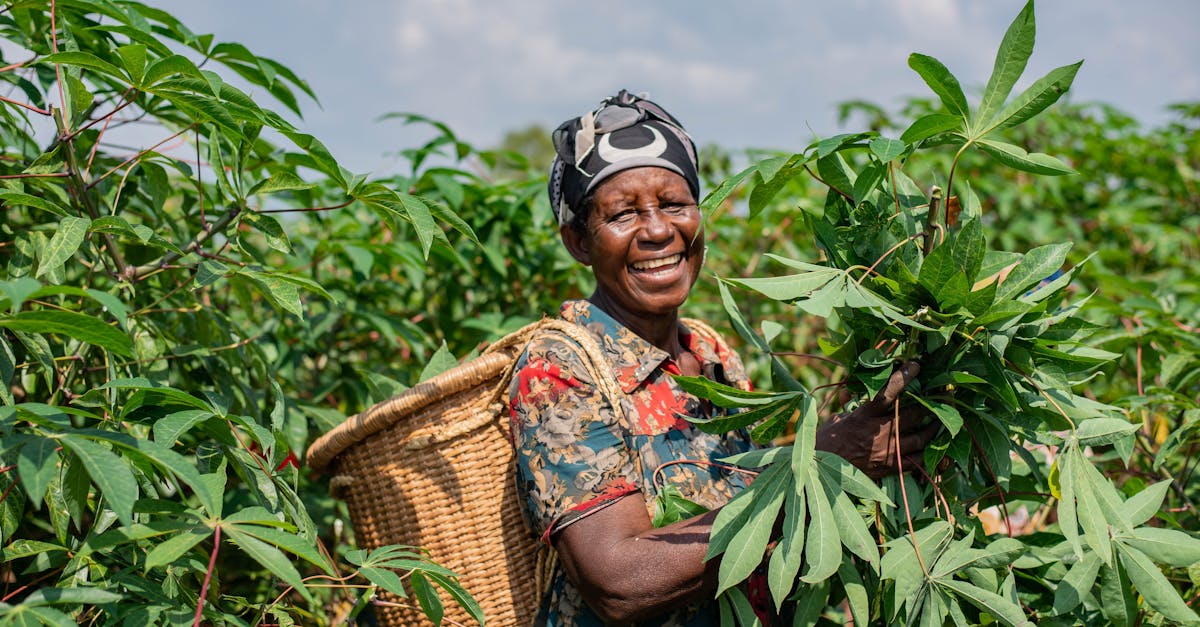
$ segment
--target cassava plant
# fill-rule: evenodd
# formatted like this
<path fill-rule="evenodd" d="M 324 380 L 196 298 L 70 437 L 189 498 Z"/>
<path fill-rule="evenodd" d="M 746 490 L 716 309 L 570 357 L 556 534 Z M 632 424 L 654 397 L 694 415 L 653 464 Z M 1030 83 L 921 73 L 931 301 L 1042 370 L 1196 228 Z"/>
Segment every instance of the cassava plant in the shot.
<path fill-rule="evenodd" d="M 6 1 L 0 9 L 0 35 L 5 41 L 0 79 L 8 88 L 0 98 L 0 492 L 0 625 L 147 624 L 193 625 L 328 624 L 353 619 L 381 588 L 405 594 L 437 623 L 443 613 L 438 587 L 482 623 L 479 609 L 451 572 L 429 563 L 415 547 L 342 552 L 341 538 L 309 513 L 331 510 L 323 487 L 298 468 L 311 426 L 326 428 L 362 406 L 353 394 L 332 391 L 363 386 L 362 355 L 335 341 L 340 334 L 368 337 L 367 318 L 387 325 L 393 302 L 341 305 L 337 295 L 354 297 L 363 279 L 322 262 L 321 237 L 290 238 L 328 223 L 351 223 L 371 235 L 336 240 L 357 253 L 357 269 L 369 273 L 381 237 L 412 243 L 415 256 L 395 265 L 419 265 L 457 229 L 470 241 L 473 232 L 446 206 L 344 170 L 320 142 L 265 105 L 271 99 L 298 116 L 298 100 L 314 94 L 291 70 L 240 45 L 196 34 L 168 13 L 138 2 L 111 0 Z M 348 361 L 343 367 L 325 367 L 330 356 Z"/>
<path fill-rule="evenodd" d="M 958 170 L 975 152 L 1024 173 L 1057 176 L 1074 172 L 1059 159 L 1005 141 L 1005 134 L 1034 118 L 1066 93 L 1081 63 L 1058 67 L 1010 99 L 1033 49 L 1035 25 L 1031 0 L 1006 31 L 980 102 L 970 106 L 957 79 L 937 59 L 914 53 L 908 62 L 936 94 L 943 109 L 920 117 L 895 140 L 873 132 L 841 135 L 816 142 L 801 153 L 766 159 L 730 179 L 705 200 L 704 208 L 716 207 L 743 181 L 750 183 L 749 212 L 755 214 L 795 180 L 809 176 L 827 188 L 824 206 L 801 213 L 822 253 L 810 260 L 772 257 L 792 272 L 784 276 L 723 280 L 720 291 L 735 329 L 769 358 L 777 392 L 744 392 L 699 378 L 679 378 L 684 387 L 724 407 L 746 407 L 746 412 L 697 425 L 714 433 L 749 427 L 756 441 L 768 443 L 794 428 L 794 443 L 725 460 L 761 471 L 751 486 L 724 507 L 714 522 L 708 557 L 718 559 L 723 624 L 755 624 L 748 601 L 737 587 L 765 560 L 770 593 L 776 605 L 794 614 L 795 625 L 813 625 L 845 607 L 855 624 L 968 625 L 1191 623 L 1200 620 L 1181 595 L 1189 588 L 1171 573 L 1200 561 L 1200 540 L 1158 512 L 1172 483 L 1169 477 L 1128 496 L 1096 466 L 1098 456 L 1129 460 L 1141 422 L 1088 394 L 1087 387 L 1117 355 L 1089 346 L 1089 337 L 1101 328 L 1078 315 L 1084 301 L 1071 286 L 1078 265 L 1064 269 L 1071 243 L 1048 243 L 1020 253 L 988 249 L 985 206 Z M 868 399 L 884 385 L 897 361 L 919 359 L 922 373 L 897 404 L 921 405 L 942 428 L 919 463 L 896 459 L 906 473 L 877 485 L 845 460 L 813 449 L 822 395 Z M 756 333 L 735 305 L 731 287 L 744 288 L 828 320 L 819 358 L 837 363 L 842 380 L 822 392 L 799 383 L 770 345 L 783 328 L 775 323 Z M 920 155 L 950 150 L 954 156 L 927 196 L 912 177 Z M 675 494 L 664 492 L 657 519 L 662 524 L 697 512 Z M 1009 511 L 1022 507 L 1042 520 L 1035 533 L 1014 538 Z M 993 505 L 1001 510 L 1008 532 L 988 535 L 976 514 Z"/>

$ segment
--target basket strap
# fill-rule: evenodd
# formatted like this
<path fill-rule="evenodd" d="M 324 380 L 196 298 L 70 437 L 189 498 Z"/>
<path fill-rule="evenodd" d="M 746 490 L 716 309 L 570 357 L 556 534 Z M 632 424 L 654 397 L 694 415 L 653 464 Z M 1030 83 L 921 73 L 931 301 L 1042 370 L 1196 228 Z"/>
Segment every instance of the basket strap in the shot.
<path fill-rule="evenodd" d="M 680 320 L 694 333 L 716 345 L 719 351 L 728 354 L 736 354 L 731 348 L 721 335 L 705 322 L 692 318 L 684 318 Z M 750 390 L 749 380 L 741 381 L 735 383 L 736 387 L 746 390 Z"/>

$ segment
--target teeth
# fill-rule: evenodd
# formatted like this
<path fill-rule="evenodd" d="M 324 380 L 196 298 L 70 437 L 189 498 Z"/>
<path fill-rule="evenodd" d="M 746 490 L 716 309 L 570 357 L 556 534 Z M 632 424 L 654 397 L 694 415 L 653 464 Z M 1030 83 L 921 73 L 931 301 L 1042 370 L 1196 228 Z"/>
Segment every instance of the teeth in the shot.
<path fill-rule="evenodd" d="M 637 262 L 632 264 L 635 269 L 640 270 L 649 270 L 678 263 L 682 259 L 682 255 L 676 254 L 668 257 L 652 260 Z"/>

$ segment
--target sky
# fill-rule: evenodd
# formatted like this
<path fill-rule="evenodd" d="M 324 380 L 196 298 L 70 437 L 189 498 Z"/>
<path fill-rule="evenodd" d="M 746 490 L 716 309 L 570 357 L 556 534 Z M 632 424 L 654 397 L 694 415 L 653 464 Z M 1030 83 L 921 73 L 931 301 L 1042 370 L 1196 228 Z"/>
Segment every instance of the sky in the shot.
<path fill-rule="evenodd" d="M 507 131 L 537 124 L 549 128 L 593 108 L 602 98 L 622 88 L 646 93 L 682 121 L 698 144 L 715 143 L 728 149 L 763 148 L 799 151 L 815 137 L 839 132 L 836 103 L 861 98 L 895 111 L 907 97 L 932 95 L 906 63 L 911 51 L 938 57 L 961 81 L 973 103 L 987 80 L 1001 36 L 1025 3 L 1016 0 L 842 0 L 833 3 L 790 0 L 743 0 L 739 2 L 619 0 L 583 3 L 536 0 L 151 0 L 199 33 L 213 33 L 219 41 L 236 41 L 289 67 L 311 84 L 320 103 L 305 103 L 300 127 L 323 141 L 345 166 L 357 172 L 396 170 L 402 162 L 395 153 L 429 136 L 425 131 L 378 119 L 388 112 L 414 112 L 446 122 L 463 139 L 479 147 L 493 147 Z M 1172 120 L 1167 103 L 1200 100 L 1200 6 L 1195 0 L 1043 0 L 1036 5 L 1037 43 L 1019 90 L 1053 68 L 1086 59 L 1068 96 L 1073 102 L 1109 102 L 1150 126 Z"/>

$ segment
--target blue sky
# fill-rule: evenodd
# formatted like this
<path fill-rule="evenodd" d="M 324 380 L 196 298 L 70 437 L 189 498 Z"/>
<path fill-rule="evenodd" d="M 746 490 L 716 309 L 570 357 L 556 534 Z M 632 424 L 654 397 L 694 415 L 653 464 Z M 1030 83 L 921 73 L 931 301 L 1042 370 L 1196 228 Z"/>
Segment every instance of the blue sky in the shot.
<path fill-rule="evenodd" d="M 972 98 L 987 80 L 999 40 L 1024 3 L 1017 0 L 845 0 L 819 3 L 790 0 L 746 0 L 736 3 L 617 0 L 576 4 L 550 0 L 161 0 L 153 3 L 183 19 L 194 31 L 241 43 L 292 68 L 316 90 L 321 105 L 307 104 L 301 126 L 321 139 L 351 170 L 383 172 L 398 165 L 394 153 L 421 138 L 419 131 L 376 119 L 389 111 L 409 111 L 442 120 L 473 145 L 491 146 L 508 130 L 538 123 L 551 128 L 620 88 L 647 92 L 680 119 L 699 143 L 716 143 L 728 148 L 757 147 L 800 150 L 813 136 L 837 133 L 836 103 L 863 98 L 894 110 L 907 95 L 928 95 L 928 90 L 906 64 L 910 51 L 936 56 L 957 75 Z M 1053 68 L 1086 58 L 1069 97 L 1076 102 L 1105 101 L 1151 125 L 1168 121 L 1167 103 L 1200 100 L 1200 3 L 1193 0 L 1042 0 L 1036 7 L 1038 39 L 1023 85 Z"/>

